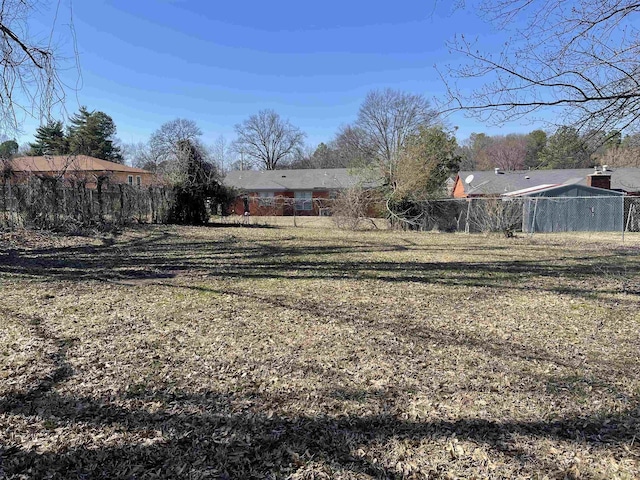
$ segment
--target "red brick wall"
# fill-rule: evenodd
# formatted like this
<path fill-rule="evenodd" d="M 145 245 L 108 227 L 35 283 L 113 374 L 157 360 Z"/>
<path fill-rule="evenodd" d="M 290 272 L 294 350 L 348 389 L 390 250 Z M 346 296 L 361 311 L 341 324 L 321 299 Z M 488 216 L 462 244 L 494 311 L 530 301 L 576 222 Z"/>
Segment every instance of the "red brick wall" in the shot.
<path fill-rule="evenodd" d="M 258 192 L 252 192 L 245 194 L 249 199 L 249 207 L 250 215 L 255 216 L 294 216 L 294 191 L 286 191 L 284 192 L 275 192 L 274 197 L 274 206 L 270 207 L 259 205 Z M 333 204 L 331 191 L 324 191 L 313 191 L 312 196 L 312 210 L 296 210 L 295 214 L 299 216 L 319 216 L 321 208 L 331 208 Z M 368 216 L 378 218 L 385 217 L 386 211 L 384 197 L 380 191 L 371 191 L 370 200 L 370 204 L 367 213 Z M 229 214 L 244 215 L 244 208 L 243 195 L 235 198 L 230 207 Z"/>
<path fill-rule="evenodd" d="M 587 185 L 591 187 L 601 188 L 606 189 L 611 189 L 611 175 L 603 174 L 592 174 L 587 176 Z"/>
<path fill-rule="evenodd" d="M 305 216 L 318 216 L 320 208 L 330 205 L 330 202 L 323 201 L 323 199 L 330 199 L 330 191 L 312 191 L 312 210 L 294 210 L 294 201 L 295 195 L 293 191 L 274 192 L 273 206 L 268 206 L 260 205 L 259 197 L 257 192 L 251 192 L 242 196 L 237 196 L 232 205 L 231 212 L 240 215 L 244 215 L 244 196 L 249 197 L 249 212 L 251 216 L 290 216 L 294 215 Z"/>

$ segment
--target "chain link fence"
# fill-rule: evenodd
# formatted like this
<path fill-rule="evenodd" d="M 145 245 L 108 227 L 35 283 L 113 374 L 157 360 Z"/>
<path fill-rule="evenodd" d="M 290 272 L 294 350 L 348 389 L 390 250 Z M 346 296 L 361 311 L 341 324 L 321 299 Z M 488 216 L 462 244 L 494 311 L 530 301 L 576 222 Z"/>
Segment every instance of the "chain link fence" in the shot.
<path fill-rule="evenodd" d="M 391 217 L 390 222 L 393 227 L 426 231 L 474 233 L 502 232 L 508 235 L 517 232 L 530 233 L 589 232 L 640 232 L 640 197 L 617 196 L 587 197 L 541 197 L 487 198 L 437 199 L 413 203 L 404 210 L 396 211 L 390 216 L 384 201 L 378 198 L 364 198 L 360 195 L 341 195 L 336 198 L 314 198 L 301 200 L 284 196 L 268 197 L 244 197 L 242 204 L 235 208 L 236 218 L 242 217 L 244 211 L 251 212 L 250 216 L 259 218 L 262 224 L 278 217 L 331 217 L 334 225 L 345 228 L 366 228 L 372 218 Z M 243 222 L 250 223 L 246 217 Z"/>
<path fill-rule="evenodd" d="M 413 216 L 399 214 L 407 223 L 421 230 L 436 230 L 450 232 L 476 233 L 481 232 L 503 232 L 508 235 L 517 232 L 530 233 L 591 232 L 640 232 L 640 197 L 627 197 L 619 195 L 595 197 L 535 197 L 441 199 L 421 202 L 418 208 L 413 208 Z"/>

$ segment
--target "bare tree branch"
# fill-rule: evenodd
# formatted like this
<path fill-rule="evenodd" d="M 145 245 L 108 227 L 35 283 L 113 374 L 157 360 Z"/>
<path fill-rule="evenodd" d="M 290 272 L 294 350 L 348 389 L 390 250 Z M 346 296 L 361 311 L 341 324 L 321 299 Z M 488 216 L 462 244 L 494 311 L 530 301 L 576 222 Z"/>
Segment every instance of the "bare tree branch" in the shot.
<path fill-rule="evenodd" d="M 51 110 L 54 105 L 63 103 L 66 89 L 58 75 L 58 58 L 56 52 L 51 46 L 52 31 L 47 44 L 37 42 L 28 32 L 29 19 L 35 11 L 37 2 L 25 0 L 3 0 L 0 5 L 0 130 L 13 133 L 18 131 L 24 115 L 38 117 L 42 120 L 51 118 Z"/>
<path fill-rule="evenodd" d="M 400 153 L 404 147 L 408 138 L 418 133 L 420 127 L 432 125 L 437 118 L 437 113 L 423 96 L 390 89 L 373 91 L 368 94 L 360 108 L 355 125 L 356 129 L 366 137 L 365 144 L 369 145 L 376 155 L 385 178 L 393 181 L 396 171 Z"/>
<path fill-rule="evenodd" d="M 464 61 L 438 70 L 447 90 L 447 101 L 439 107 L 443 113 L 461 110 L 476 118 L 498 125 L 513 120 L 541 113 L 543 109 L 551 109 L 557 114 L 558 124 L 567 123 L 588 130 L 609 130 L 638 127 L 636 120 L 640 98 L 640 31 L 637 25 L 640 2 L 627 0 L 478 0 L 469 2 L 463 7 L 477 9 L 483 18 L 510 35 L 501 52 L 492 55 L 477 42 L 458 36 L 448 44 L 451 51 L 461 55 Z M 485 82 L 478 86 L 478 79 Z"/>
<path fill-rule="evenodd" d="M 273 110 L 262 110 L 253 115 L 242 123 L 235 126 L 235 131 L 238 136 L 236 140 L 236 149 L 241 150 L 261 166 L 268 170 L 276 169 L 278 163 L 286 159 L 290 158 L 304 146 L 303 142 L 305 134 L 287 120 L 283 119 Z"/>

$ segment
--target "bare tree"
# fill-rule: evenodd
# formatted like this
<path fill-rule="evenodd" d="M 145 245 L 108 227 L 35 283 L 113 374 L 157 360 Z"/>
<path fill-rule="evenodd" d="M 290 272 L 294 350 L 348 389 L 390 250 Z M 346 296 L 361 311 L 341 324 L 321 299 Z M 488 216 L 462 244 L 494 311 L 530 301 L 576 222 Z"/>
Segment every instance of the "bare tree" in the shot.
<path fill-rule="evenodd" d="M 184 170 L 179 164 L 182 159 L 184 152 L 181 146 L 186 142 L 196 142 L 203 133 L 194 121 L 179 118 L 165 123 L 160 128 L 151 135 L 149 142 L 147 155 L 149 160 L 155 163 L 155 171 L 159 171 L 163 173 L 170 174 L 171 172 Z M 201 145 L 198 145 L 199 150 L 203 149 Z"/>
<path fill-rule="evenodd" d="M 366 222 L 375 229 L 379 228 L 369 216 L 376 202 L 380 200 L 375 198 L 375 193 L 370 189 L 366 189 L 359 185 L 354 185 L 340 192 L 340 193 L 334 201 L 332 207 L 332 218 L 336 226 L 341 229 L 358 230 Z"/>
<path fill-rule="evenodd" d="M 640 147 L 630 146 L 632 147 L 614 147 L 609 149 L 599 158 L 599 162 L 603 165 L 607 165 L 614 168 L 625 167 L 631 167 L 640 168 Z"/>
<path fill-rule="evenodd" d="M 158 152 L 165 155 L 174 155 L 179 149 L 178 145 L 183 141 L 190 141 L 200 137 L 202 135 L 202 131 L 197 125 L 195 121 L 181 118 L 164 123 L 159 129 L 152 134 L 149 142 L 151 147 Z"/>
<path fill-rule="evenodd" d="M 298 128 L 292 125 L 289 121 L 282 118 L 274 110 L 262 110 L 251 116 L 241 124 L 235 125 L 235 130 L 238 136 L 236 143 L 238 150 L 242 149 L 245 154 L 267 170 L 274 170 L 280 161 L 290 158 L 299 150 L 303 148 L 305 134 Z"/>
<path fill-rule="evenodd" d="M 338 161 L 342 167 L 361 166 L 365 166 L 370 165 L 376 161 L 376 153 L 375 146 L 370 143 L 368 136 L 365 131 L 356 126 L 347 125 L 339 128 L 337 133 L 334 139 L 329 146 L 334 149 Z"/>
<path fill-rule="evenodd" d="M 525 162 L 527 151 L 527 135 L 510 134 L 505 136 L 495 136 L 491 138 L 491 143 L 486 149 L 486 155 L 482 156 L 482 161 L 478 161 L 477 168 L 481 170 L 489 170 L 497 167 L 507 171 L 521 170 L 525 168 Z"/>
<path fill-rule="evenodd" d="M 469 138 L 469 142 L 470 152 L 473 159 L 474 167 L 473 169 L 479 168 L 483 165 L 486 166 L 491 164 L 490 160 L 488 157 L 488 151 L 493 142 L 493 137 L 490 136 L 483 133 L 472 133 Z"/>
<path fill-rule="evenodd" d="M 459 166 L 461 170 L 474 170 L 484 163 L 486 159 L 486 152 L 488 148 L 492 143 L 493 138 L 483 133 L 471 133 L 469 137 L 463 141 L 460 151 L 461 161 Z"/>
<path fill-rule="evenodd" d="M 0 4 L 0 63 L 2 67 L 0 71 L 0 128 L 8 132 L 17 132 L 22 122 L 21 118 L 25 115 L 47 119 L 53 106 L 64 101 L 64 87 L 58 75 L 58 58 L 52 44 L 53 28 L 46 41 L 36 40 L 29 31 L 29 20 L 40 3 L 35 0 L 2 0 Z"/>
<path fill-rule="evenodd" d="M 324 164 L 321 157 L 320 159 L 313 157 L 316 150 L 310 145 L 306 144 L 300 148 L 296 149 L 295 153 L 286 160 L 279 163 L 277 169 L 302 169 L 325 168 L 331 168 Z"/>
<path fill-rule="evenodd" d="M 418 133 L 420 127 L 430 126 L 437 118 L 437 113 L 423 96 L 390 89 L 375 90 L 368 93 L 358 113 L 355 127 L 365 135 L 367 144 L 374 150 L 385 177 L 393 181 L 400 153 L 409 137 Z"/>
<path fill-rule="evenodd" d="M 232 144 L 226 140 L 226 139 L 223 135 L 219 135 L 210 147 L 211 158 L 219 172 L 223 173 L 227 171 L 232 161 Z"/>
<path fill-rule="evenodd" d="M 155 158 L 149 144 L 144 142 L 136 142 L 134 143 L 121 143 L 120 146 L 125 163 L 134 167 L 141 168 L 152 171 L 154 171 L 157 166 L 157 158 Z"/>
<path fill-rule="evenodd" d="M 579 130 L 603 131 L 622 130 L 637 126 L 640 115 L 640 51 L 638 17 L 640 2 L 628 0 L 468 0 L 466 5 L 509 36 L 501 52 L 494 54 L 485 51 L 481 45 L 463 35 L 457 36 L 449 45 L 449 49 L 467 59 L 460 64 L 449 66 L 441 75 L 448 89 L 448 110 L 462 110 L 482 120 L 498 124 L 524 117 L 531 118 L 542 109 L 553 109 L 559 124 L 571 124 Z M 478 78 L 486 80 L 482 86 L 477 87 Z"/>

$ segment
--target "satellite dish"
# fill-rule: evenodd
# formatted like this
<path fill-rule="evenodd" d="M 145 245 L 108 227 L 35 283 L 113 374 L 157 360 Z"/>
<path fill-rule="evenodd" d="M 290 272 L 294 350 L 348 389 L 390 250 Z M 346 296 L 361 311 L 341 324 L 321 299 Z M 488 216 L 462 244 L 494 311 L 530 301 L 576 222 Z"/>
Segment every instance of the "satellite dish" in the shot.
<path fill-rule="evenodd" d="M 474 180 L 474 176 L 472 173 L 465 178 L 465 183 L 468 184 L 472 184 L 470 183 Z"/>

